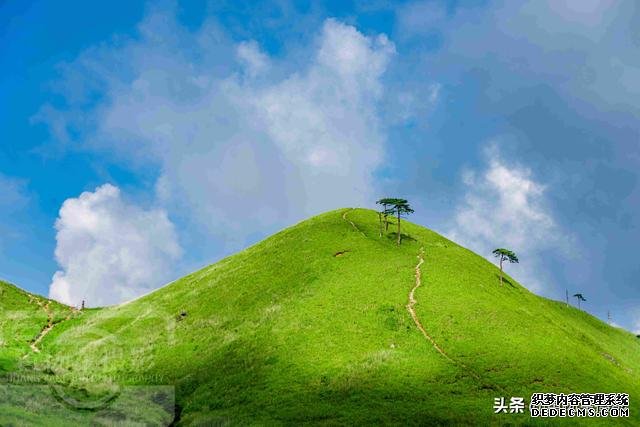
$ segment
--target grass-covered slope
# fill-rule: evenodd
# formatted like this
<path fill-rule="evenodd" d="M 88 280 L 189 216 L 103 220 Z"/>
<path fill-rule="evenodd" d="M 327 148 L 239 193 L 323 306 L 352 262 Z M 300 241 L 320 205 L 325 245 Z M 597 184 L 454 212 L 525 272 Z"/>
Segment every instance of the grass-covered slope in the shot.
<path fill-rule="evenodd" d="M 333 424 L 523 423 L 532 421 L 528 415 L 493 415 L 493 397 L 528 396 L 533 392 L 629 392 L 632 418 L 621 421 L 636 426 L 640 420 L 640 341 L 629 333 L 610 327 L 580 310 L 535 296 L 507 276 L 506 286 L 499 286 L 498 269 L 485 259 L 420 226 L 404 222 L 402 246 L 396 247 L 393 234 L 379 238 L 377 213 L 362 209 L 344 209 L 320 215 L 287 229 L 242 252 L 192 274 L 134 302 L 89 312 L 59 324 L 42 340 L 42 354 L 33 355 L 34 369 L 60 381 L 76 382 L 87 375 L 130 385 L 169 384 L 175 386 L 180 425 L 238 424 L 296 424 L 302 422 Z M 444 354 L 440 353 L 418 328 L 406 308 L 415 277 L 421 247 L 424 251 L 420 286 L 415 291 L 417 319 Z"/>
<path fill-rule="evenodd" d="M 59 322 L 68 308 L 58 303 L 39 296 L 30 294 L 9 283 L 0 281 L 0 373 L 17 369 L 17 362 L 26 354 L 31 352 L 30 344 L 36 340 L 42 331 L 47 326 L 50 316 L 52 322 Z"/>

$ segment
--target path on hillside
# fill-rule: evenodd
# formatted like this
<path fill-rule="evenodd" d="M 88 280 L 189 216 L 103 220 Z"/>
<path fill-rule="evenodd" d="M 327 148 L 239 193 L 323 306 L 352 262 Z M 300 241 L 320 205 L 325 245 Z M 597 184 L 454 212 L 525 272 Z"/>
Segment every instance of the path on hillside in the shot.
<path fill-rule="evenodd" d="M 446 353 L 435 341 L 428 333 L 420 321 L 415 311 L 414 307 L 417 302 L 415 298 L 415 291 L 421 284 L 421 266 L 424 262 L 424 249 L 422 246 L 419 254 L 417 257 L 419 261 L 415 268 L 415 285 L 411 290 L 409 294 L 409 302 L 406 307 L 415 323 L 417 327 L 423 335 L 441 355 L 451 362 L 464 368 L 467 368 L 460 363 L 455 361 L 449 356 Z M 347 213 L 354 209 L 352 208 L 345 211 L 342 216 L 343 220 L 349 222 L 355 230 L 366 236 L 352 221 L 347 218 Z M 478 377 L 470 371 L 474 376 Z"/>
<path fill-rule="evenodd" d="M 350 208 L 350 209 L 345 211 L 342 216 L 343 220 L 344 220 L 350 223 L 354 229 L 354 230 L 359 232 L 360 233 L 365 237 L 366 237 L 365 233 L 360 230 L 355 224 L 355 223 L 348 219 L 346 216 L 349 211 L 354 210 L 354 208 Z"/>
<path fill-rule="evenodd" d="M 421 285 L 421 267 L 424 262 L 424 247 L 421 247 L 418 256 L 418 262 L 415 268 L 415 285 L 411 290 L 408 297 L 408 303 L 406 307 L 412 318 L 416 326 L 422 334 L 442 356 L 450 362 L 458 367 L 465 373 L 471 376 L 478 381 L 483 382 L 482 378 L 475 372 L 463 363 L 453 359 L 439 346 L 431 335 L 425 329 L 418 317 L 414 307 L 417 303 L 415 296 L 415 292 Z M 355 208 L 351 208 L 343 213 L 342 219 L 350 223 L 354 230 L 359 232 L 365 237 L 367 237 L 352 221 L 347 218 L 347 213 Z M 500 385 L 494 384 L 493 387 L 503 392 L 507 392 Z"/>
<path fill-rule="evenodd" d="M 410 314 L 415 324 L 422 334 L 443 357 L 455 364 L 456 362 L 449 356 L 446 353 L 435 341 L 428 333 L 420 321 L 413 306 L 418 302 L 415 298 L 415 292 L 418 287 L 421 286 L 421 266 L 424 262 L 424 248 L 420 247 L 420 252 L 417 257 L 419 261 L 415 268 L 415 284 L 409 294 L 408 301 L 409 301 L 406 307 Z"/>
<path fill-rule="evenodd" d="M 50 307 L 51 301 L 49 301 L 45 304 L 38 298 L 28 293 L 30 303 L 35 302 L 47 315 L 47 323 L 41 330 L 38 335 L 34 340 L 30 342 L 30 346 L 33 352 L 38 353 L 40 352 L 38 345 L 44 338 L 54 327 L 56 324 L 70 319 L 74 313 L 78 311 L 73 307 L 69 307 L 70 311 L 68 315 L 60 322 L 54 323 L 53 318 L 54 318 L 54 314 Z M 24 357 L 25 357 L 29 354 L 27 353 Z"/>
<path fill-rule="evenodd" d="M 454 360 L 439 346 L 431 335 L 425 329 L 418 317 L 414 307 L 418 301 L 415 298 L 415 292 L 421 285 L 421 266 L 424 262 L 424 247 L 421 247 L 417 258 L 419 260 L 415 268 L 415 285 L 411 290 L 408 297 L 408 303 L 406 307 L 410 314 L 416 326 L 422 334 L 442 356 L 452 363 L 463 369 L 463 371 L 469 374 L 478 380 L 481 380 L 480 376 L 461 362 Z"/>

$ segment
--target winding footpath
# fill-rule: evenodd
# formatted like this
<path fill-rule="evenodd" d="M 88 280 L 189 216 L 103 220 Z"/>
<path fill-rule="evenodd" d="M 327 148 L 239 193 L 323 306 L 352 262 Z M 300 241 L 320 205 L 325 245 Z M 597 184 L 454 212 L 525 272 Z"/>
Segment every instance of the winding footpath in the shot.
<path fill-rule="evenodd" d="M 415 311 L 414 307 L 417 302 L 415 298 L 415 291 L 421 284 L 421 266 L 424 262 L 424 249 L 422 246 L 419 254 L 417 257 L 419 261 L 415 268 L 415 285 L 411 290 L 409 294 L 409 302 L 406 307 L 417 327 L 423 335 L 443 357 L 455 364 L 460 365 L 447 355 L 444 351 L 427 332 L 426 330 L 420 321 Z M 354 230 L 357 231 L 366 236 L 352 221 L 347 218 L 347 213 L 354 209 L 352 208 L 343 212 L 342 219 L 350 223 Z"/>
<path fill-rule="evenodd" d="M 424 262 L 424 249 L 422 246 L 417 257 L 419 261 L 415 268 L 415 285 L 411 290 L 408 297 L 408 303 L 406 307 L 419 330 L 422 334 L 443 357 L 453 364 L 461 368 L 464 372 L 480 382 L 485 383 L 480 376 L 470 368 L 463 363 L 453 359 L 438 345 L 432 336 L 428 334 L 418 317 L 414 307 L 416 305 L 417 301 L 415 297 L 415 292 L 421 285 L 421 266 Z M 504 388 L 497 384 L 494 384 L 493 387 L 503 392 L 505 392 Z"/>
<path fill-rule="evenodd" d="M 363 235 L 365 238 L 366 236 L 364 232 L 363 232 L 350 220 L 346 216 L 348 212 L 354 209 L 355 208 L 350 208 L 350 209 L 345 211 L 342 216 L 343 220 L 349 222 L 354 229 L 356 231 Z"/>
<path fill-rule="evenodd" d="M 33 352 L 38 353 L 40 352 L 38 345 L 50 331 L 54 328 L 55 324 L 53 320 L 54 314 L 50 307 L 51 301 L 49 301 L 45 304 L 39 299 L 30 294 L 28 295 L 30 304 L 34 302 L 47 314 L 47 323 L 41 330 L 36 338 L 30 342 L 30 346 Z M 70 312 L 62 321 L 69 320 L 72 316 L 77 310 L 70 306 Z M 25 357 L 29 354 L 28 354 L 23 357 Z"/>
<path fill-rule="evenodd" d="M 406 307 L 417 328 L 422 334 L 431 344 L 434 348 L 439 353 L 450 362 L 460 368 L 464 372 L 480 382 L 484 382 L 480 376 L 470 368 L 463 363 L 453 359 L 439 346 L 435 340 L 426 330 L 419 318 L 415 310 L 415 306 L 417 302 L 415 295 L 416 290 L 421 286 L 421 280 L 422 276 L 421 267 L 424 262 L 424 247 L 421 247 L 417 256 L 418 262 L 415 268 L 415 283 L 408 296 L 408 303 Z M 365 238 L 366 236 L 352 221 L 347 218 L 347 213 L 354 209 L 352 208 L 343 212 L 342 219 L 350 223 L 354 230 L 360 232 Z M 494 384 L 493 387 L 501 391 L 505 391 L 500 385 Z"/>
<path fill-rule="evenodd" d="M 417 257 L 419 261 L 415 268 L 415 284 L 409 294 L 409 301 L 406 307 L 410 314 L 416 326 L 422 334 L 440 354 L 452 363 L 457 364 L 453 359 L 447 355 L 444 351 L 427 332 L 418 317 L 414 308 L 417 301 L 415 298 L 415 292 L 417 288 L 421 286 L 421 266 L 424 262 L 424 249 L 422 246 L 419 254 Z"/>
<path fill-rule="evenodd" d="M 42 329 L 38 335 L 30 344 L 31 349 L 38 354 L 40 351 L 38 345 L 47 334 L 52 330 L 54 326 L 53 321 L 53 314 L 50 308 L 50 302 L 47 302 L 47 304 L 43 304 L 39 299 L 35 299 L 36 303 L 47 313 L 47 322 L 46 326 Z"/>

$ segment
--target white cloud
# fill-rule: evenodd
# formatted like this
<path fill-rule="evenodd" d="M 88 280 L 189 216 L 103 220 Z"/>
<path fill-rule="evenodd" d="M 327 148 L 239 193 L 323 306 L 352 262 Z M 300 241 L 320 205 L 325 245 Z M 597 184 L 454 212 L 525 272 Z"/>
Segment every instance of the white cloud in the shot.
<path fill-rule="evenodd" d="M 560 230 L 546 204 L 545 195 L 546 187 L 535 181 L 530 170 L 525 167 L 505 162 L 500 156 L 498 144 L 490 144 L 484 153 L 488 164 L 486 170 L 480 172 L 468 170 L 462 175 L 465 188 L 465 196 L 456 208 L 452 224 L 448 234 L 451 239 L 464 245 L 484 256 L 491 258 L 491 251 L 498 247 L 506 247 L 516 252 L 519 256 L 521 265 L 508 267 L 531 290 L 540 291 L 546 288 L 543 284 L 544 272 L 539 267 L 549 250 L 557 250 L 566 255 L 571 244 L 571 238 Z"/>
<path fill-rule="evenodd" d="M 259 46 L 255 40 L 241 42 L 237 47 L 236 52 L 238 59 L 242 62 L 245 67 L 247 74 L 253 77 L 265 71 L 269 66 L 269 57 L 261 51 Z"/>
<path fill-rule="evenodd" d="M 92 192 L 84 192 L 77 198 L 67 199 L 63 204 L 56 222 L 57 240 L 55 255 L 61 269 L 54 274 L 49 293 L 50 297 L 70 305 L 79 305 L 83 299 L 91 306 L 109 305 L 132 299 L 156 288 L 165 283 L 172 269 L 172 263 L 182 254 L 173 225 L 163 210 L 157 209 L 146 210 L 124 201 L 118 188 L 106 183 Z"/>
<path fill-rule="evenodd" d="M 324 25 L 321 40 L 321 45 L 317 54 L 316 63 L 321 70 L 336 74 L 339 80 L 345 83 L 346 88 L 351 90 L 349 94 L 360 95 L 365 91 L 380 92 L 379 78 L 386 68 L 391 54 L 395 53 L 395 47 L 383 33 L 374 38 L 364 36 L 355 27 L 341 23 L 333 19 L 328 19 Z"/>
<path fill-rule="evenodd" d="M 380 79 L 394 50 L 393 44 L 383 35 L 373 38 L 365 37 L 353 27 L 329 19 L 324 26 L 316 58 L 305 74 L 292 76 L 284 81 L 265 89 L 255 104 L 264 121 L 268 134 L 285 158 L 298 168 L 300 180 L 304 194 L 310 196 L 302 201 L 306 212 L 311 213 L 334 207 L 364 204 L 370 200 L 371 174 L 381 162 L 384 134 L 377 116 L 376 105 L 382 90 Z"/>
<path fill-rule="evenodd" d="M 95 124 L 96 131 L 86 139 L 138 164 L 154 164 L 161 172 L 156 187 L 158 198 L 169 211 L 203 227 L 216 242 L 223 242 L 226 253 L 244 245 L 248 236 L 269 231 L 308 215 L 334 208 L 368 203 L 372 197 L 372 173 L 380 165 L 386 133 L 378 111 L 384 92 L 382 77 L 394 53 L 394 45 L 383 35 L 366 37 L 353 27 L 331 19 L 326 21 L 310 51 L 308 62 L 291 71 L 288 64 L 278 63 L 265 55 L 255 42 L 236 44 L 220 35 L 214 24 L 206 23 L 197 33 L 189 33 L 178 25 L 170 15 L 149 16 L 141 26 L 141 37 L 118 46 L 89 50 L 68 67 L 76 75 L 86 74 L 104 93 L 104 101 L 88 116 L 84 110 L 76 113 L 83 121 Z M 245 73 L 261 73 L 259 79 L 245 79 L 237 72 L 236 59 L 244 63 Z"/>

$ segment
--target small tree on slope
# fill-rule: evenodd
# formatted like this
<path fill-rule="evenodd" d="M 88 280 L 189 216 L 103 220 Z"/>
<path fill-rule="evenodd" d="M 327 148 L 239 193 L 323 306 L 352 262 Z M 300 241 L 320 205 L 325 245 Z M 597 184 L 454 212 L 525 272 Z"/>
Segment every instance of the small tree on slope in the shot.
<path fill-rule="evenodd" d="M 397 245 L 401 245 L 401 216 L 406 215 L 413 213 L 414 211 L 410 206 L 406 199 L 392 198 L 384 198 L 376 202 L 385 206 L 390 206 L 387 213 L 394 213 L 397 217 Z"/>
<path fill-rule="evenodd" d="M 585 301 L 586 303 L 586 300 L 581 293 L 578 293 L 573 295 L 576 298 L 578 302 L 578 307 L 580 310 L 580 303 L 581 301 Z"/>
<path fill-rule="evenodd" d="M 506 261 L 510 263 L 518 263 L 519 261 L 515 253 L 507 249 L 502 248 L 498 248 L 492 252 L 495 256 L 499 258 L 500 272 L 500 281 L 501 287 L 503 284 L 503 262 Z"/>
<path fill-rule="evenodd" d="M 378 212 L 379 219 L 380 225 L 379 237 L 382 237 L 383 227 L 387 232 L 389 223 L 388 218 L 388 214 L 393 214 L 393 210 L 390 206 L 390 201 L 395 199 L 384 198 L 377 201 L 376 204 L 380 204 L 382 206 L 382 210 Z M 383 226 L 384 223 L 384 228 Z"/>

